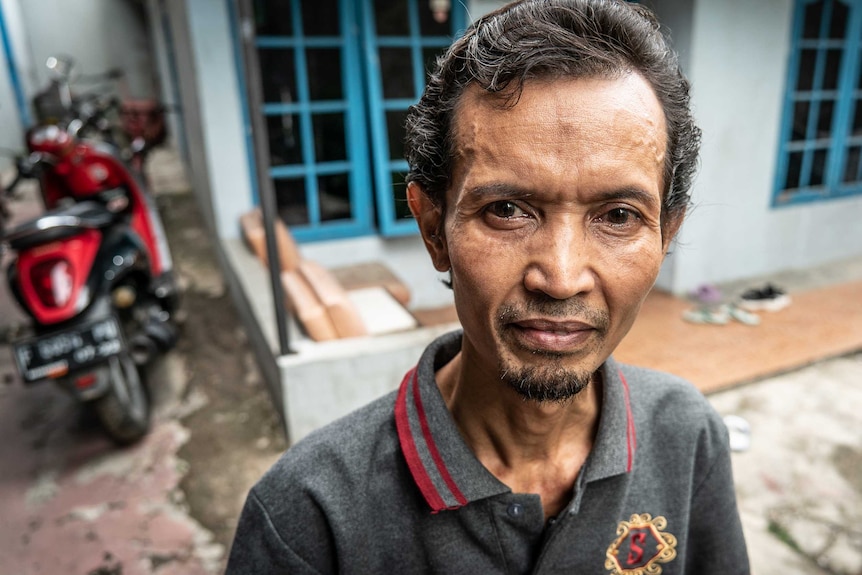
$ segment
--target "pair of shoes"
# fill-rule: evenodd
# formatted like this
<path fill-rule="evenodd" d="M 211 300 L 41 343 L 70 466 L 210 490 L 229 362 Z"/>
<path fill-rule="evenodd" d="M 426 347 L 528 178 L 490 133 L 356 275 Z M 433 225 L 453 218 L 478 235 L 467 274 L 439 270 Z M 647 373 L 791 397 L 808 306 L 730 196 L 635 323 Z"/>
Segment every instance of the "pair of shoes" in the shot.
<path fill-rule="evenodd" d="M 760 324 L 760 317 L 733 304 L 725 304 L 715 307 L 703 306 L 699 308 L 688 310 L 683 313 L 683 319 L 692 323 L 720 325 L 725 325 L 732 319 L 740 322 L 746 325 L 755 326 Z"/>
<path fill-rule="evenodd" d="M 753 288 L 746 291 L 740 296 L 738 304 L 741 308 L 751 311 L 778 311 L 790 305 L 791 301 L 790 296 L 785 291 L 770 284 L 766 284 L 763 288 Z"/>

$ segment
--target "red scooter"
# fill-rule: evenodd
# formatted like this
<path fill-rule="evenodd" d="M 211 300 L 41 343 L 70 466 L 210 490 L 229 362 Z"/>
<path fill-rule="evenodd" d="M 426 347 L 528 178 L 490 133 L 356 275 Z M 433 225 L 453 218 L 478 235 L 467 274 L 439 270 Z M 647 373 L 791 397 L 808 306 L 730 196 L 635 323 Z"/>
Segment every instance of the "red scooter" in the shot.
<path fill-rule="evenodd" d="M 27 132 L 28 158 L 18 161 L 18 175 L 10 190 L 22 178 L 38 178 L 46 211 L 38 217 L 2 231 L 1 244 L 16 255 L 7 270 L 8 285 L 17 302 L 32 319 L 32 336 L 13 343 L 13 354 L 25 384 L 54 380 L 82 402 L 91 403 L 107 433 L 120 445 L 135 442 L 150 430 L 150 403 L 144 368 L 156 355 L 173 347 L 177 332 L 174 320 L 179 298 L 170 255 L 159 215 L 139 176 L 121 158 L 118 152 L 106 143 L 85 139 L 86 131 L 98 121 L 98 105 L 86 114 L 79 113 L 65 125 L 40 125 Z"/>

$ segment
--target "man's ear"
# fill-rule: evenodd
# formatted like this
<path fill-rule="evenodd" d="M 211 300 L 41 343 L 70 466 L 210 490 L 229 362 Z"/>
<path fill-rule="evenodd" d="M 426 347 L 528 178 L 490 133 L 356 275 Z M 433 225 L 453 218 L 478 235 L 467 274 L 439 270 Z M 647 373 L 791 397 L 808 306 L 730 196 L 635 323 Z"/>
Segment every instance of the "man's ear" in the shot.
<path fill-rule="evenodd" d="M 672 242 L 676 236 L 685 218 L 686 211 L 684 208 L 675 211 L 663 219 L 662 224 L 662 251 L 666 256 Z"/>
<path fill-rule="evenodd" d="M 450 267 L 448 248 L 443 230 L 443 212 L 441 207 L 431 201 L 420 184 L 411 181 L 407 187 L 407 198 L 409 207 L 418 224 L 424 243 L 431 257 L 435 270 L 443 272 L 448 271 Z"/>

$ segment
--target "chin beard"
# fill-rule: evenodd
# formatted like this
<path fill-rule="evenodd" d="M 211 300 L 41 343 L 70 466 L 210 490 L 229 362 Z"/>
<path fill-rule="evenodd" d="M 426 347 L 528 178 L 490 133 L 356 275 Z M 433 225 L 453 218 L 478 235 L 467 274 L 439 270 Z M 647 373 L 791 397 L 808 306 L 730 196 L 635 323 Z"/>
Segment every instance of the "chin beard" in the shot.
<path fill-rule="evenodd" d="M 592 380 L 593 374 L 568 370 L 561 367 L 522 367 L 515 369 L 508 369 L 501 366 L 500 378 L 526 400 L 542 403 L 550 402 L 561 403 L 569 402 L 585 389 Z"/>

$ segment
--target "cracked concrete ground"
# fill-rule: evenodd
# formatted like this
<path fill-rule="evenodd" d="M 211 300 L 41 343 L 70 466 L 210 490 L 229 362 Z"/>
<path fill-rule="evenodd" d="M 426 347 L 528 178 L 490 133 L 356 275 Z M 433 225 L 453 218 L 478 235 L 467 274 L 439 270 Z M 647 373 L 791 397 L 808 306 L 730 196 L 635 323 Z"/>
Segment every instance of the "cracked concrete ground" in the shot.
<path fill-rule="evenodd" d="M 753 572 L 757 575 L 862 575 L 862 419 L 859 415 L 862 403 L 862 353 L 824 361 L 800 370 L 709 396 L 710 400 L 720 413 L 740 415 L 751 425 L 751 449 L 733 454 L 734 473 L 740 510 L 752 559 Z"/>

